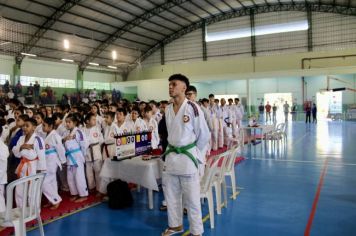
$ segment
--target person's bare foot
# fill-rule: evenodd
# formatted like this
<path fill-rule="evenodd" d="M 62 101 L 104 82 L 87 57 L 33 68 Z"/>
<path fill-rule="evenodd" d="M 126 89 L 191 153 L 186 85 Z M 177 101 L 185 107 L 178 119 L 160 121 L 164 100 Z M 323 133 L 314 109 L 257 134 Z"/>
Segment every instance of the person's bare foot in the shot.
<path fill-rule="evenodd" d="M 58 208 L 60 204 L 59 202 L 58 204 L 56 204 L 51 207 L 50 206 L 50 210 L 54 210 L 58 209 Z"/>
<path fill-rule="evenodd" d="M 81 197 L 77 198 L 74 202 L 76 203 L 80 203 L 85 201 L 89 198 L 85 197 Z"/>
<path fill-rule="evenodd" d="M 73 202 L 78 199 L 78 196 L 72 196 L 70 199 L 71 202 Z"/>

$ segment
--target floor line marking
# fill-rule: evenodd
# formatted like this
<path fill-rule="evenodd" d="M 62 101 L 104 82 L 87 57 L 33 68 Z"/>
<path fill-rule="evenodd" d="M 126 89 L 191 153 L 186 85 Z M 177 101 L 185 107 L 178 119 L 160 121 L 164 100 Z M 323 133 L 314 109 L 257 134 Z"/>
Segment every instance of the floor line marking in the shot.
<path fill-rule="evenodd" d="M 316 194 L 312 205 L 312 209 L 310 213 L 308 221 L 305 229 L 304 236 L 309 236 L 312 225 L 316 211 L 320 195 L 322 187 L 324 182 L 324 178 L 326 174 L 328 165 L 328 159 L 326 159 L 320 176 Z"/>
<path fill-rule="evenodd" d="M 80 212 L 96 206 L 102 204 L 102 202 L 98 202 L 96 203 L 95 203 L 91 205 L 85 207 L 74 211 L 63 215 L 57 218 L 44 222 L 43 225 L 44 226 L 54 222 L 65 218 L 73 215 Z M 32 227 L 31 226 L 28 230 L 27 228 L 27 232 L 29 232 L 39 228 L 37 224 L 36 226 Z"/>
<path fill-rule="evenodd" d="M 311 161 L 293 160 L 287 160 L 275 159 L 257 158 L 247 158 L 248 161 L 248 159 L 255 160 L 268 161 L 285 162 L 302 163 L 307 163 L 323 165 L 324 163 L 320 161 Z M 352 163 L 345 163 L 329 162 L 328 160 L 328 165 L 331 166 L 356 166 L 356 164 Z"/>
<path fill-rule="evenodd" d="M 306 137 L 308 133 L 305 133 L 304 135 L 300 137 L 297 141 L 293 142 L 293 146 L 294 145 L 302 141 L 304 137 Z"/>

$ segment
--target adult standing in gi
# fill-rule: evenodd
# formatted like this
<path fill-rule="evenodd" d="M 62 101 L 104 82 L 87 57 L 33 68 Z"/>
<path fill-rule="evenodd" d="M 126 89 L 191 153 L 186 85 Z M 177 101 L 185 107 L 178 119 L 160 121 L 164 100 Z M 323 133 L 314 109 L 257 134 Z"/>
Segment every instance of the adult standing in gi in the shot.
<path fill-rule="evenodd" d="M 200 108 L 194 103 L 187 100 L 185 96 L 185 92 L 189 86 L 189 80 L 184 75 L 176 74 L 169 77 L 169 94 L 174 102 L 167 107 L 165 113 L 168 136 L 168 143 L 163 174 L 163 186 L 168 209 L 168 221 L 169 227 L 162 234 L 162 236 L 172 235 L 183 232 L 183 205 L 187 208 L 190 227 L 190 231 L 192 235 L 200 235 L 204 232 L 203 227 L 200 200 L 200 186 L 198 170 L 198 165 L 202 162 L 200 153 L 208 143 L 210 134 L 203 114 Z"/>

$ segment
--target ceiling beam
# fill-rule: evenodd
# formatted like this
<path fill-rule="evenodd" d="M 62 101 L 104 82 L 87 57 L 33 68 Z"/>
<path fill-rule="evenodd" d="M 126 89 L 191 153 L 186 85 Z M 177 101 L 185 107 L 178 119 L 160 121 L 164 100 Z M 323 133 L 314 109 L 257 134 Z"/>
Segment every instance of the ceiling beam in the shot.
<path fill-rule="evenodd" d="M 196 3 L 195 4 L 193 1 L 189 3 L 191 4 L 202 11 L 206 13 L 210 16 L 214 16 L 212 13 L 203 8 L 199 5 Z"/>
<path fill-rule="evenodd" d="M 157 15 L 158 14 L 178 5 L 188 1 L 189 0 L 170 0 L 172 1 L 167 1 L 151 10 L 148 11 L 137 17 L 129 23 L 119 28 L 102 43 L 95 49 L 92 52 L 80 65 L 81 69 L 85 69 L 89 62 L 93 60 L 97 56 L 105 49 L 118 39 L 129 30 Z"/>
<path fill-rule="evenodd" d="M 80 28 L 81 29 L 87 29 L 85 30 L 91 31 L 95 33 L 102 34 L 105 36 L 109 36 L 111 34 L 105 31 L 91 28 L 87 26 L 80 25 L 76 23 L 71 22 L 59 19 L 56 21 L 58 22 L 76 27 Z M 12 6 L 7 5 L 2 3 L 0 3 L 0 5 L 5 7 L 11 9 L 30 14 L 47 19 L 51 19 L 45 15 L 40 14 L 35 12 L 27 11 L 27 10 Z M 152 40 L 153 41 L 157 41 L 157 38 L 150 37 L 146 35 L 139 33 L 132 32 L 128 32 L 143 38 Z M 125 39 L 126 41 L 130 41 L 134 43 L 146 46 L 150 46 L 150 44 L 149 44 L 135 40 L 130 39 L 126 37 Z M 88 37 L 86 38 L 93 39 L 93 37 Z M 37 27 L 41 28 L 41 25 Z M 70 34 L 74 34 L 72 33 L 67 33 Z"/>
<path fill-rule="evenodd" d="M 82 0 L 68 0 L 64 3 L 47 19 L 45 21 L 41 26 L 34 34 L 22 49 L 21 52 L 23 52 L 28 53 L 36 44 L 47 31 L 49 29 L 56 23 L 59 18 L 63 16 L 66 12 Z M 21 64 L 22 60 L 23 60 L 24 56 L 20 54 L 19 53 L 16 57 L 16 62 L 17 64 Z"/>
<path fill-rule="evenodd" d="M 130 22 L 126 20 L 117 16 L 115 16 L 97 8 L 93 8 L 93 7 L 81 4 L 79 4 L 77 5 L 83 8 L 88 9 L 94 12 L 100 13 L 100 14 L 113 19 L 116 20 L 123 22 L 124 24 L 128 24 Z M 142 26 L 136 26 L 139 28 L 145 29 L 145 30 L 154 32 L 160 34 L 164 35 L 164 34 L 154 29 L 149 28 Z M 114 27 L 117 28 L 118 28 L 118 26 Z"/>
<path fill-rule="evenodd" d="M 183 25 L 179 23 L 158 14 L 156 16 L 174 25 L 179 25 L 177 26 L 183 27 Z M 145 12 L 146 11 L 148 10 L 133 2 L 132 1 L 124 0 L 126 3 L 139 9 Z M 155 8 L 157 5 L 158 4 L 154 4 Z M 152 22 L 153 21 L 149 21 L 151 24 Z M 154 23 L 156 24 L 156 22 L 153 22 Z M 166 11 L 169 12 L 169 10 Z M 136 16 L 137 18 L 137 15 Z"/>
<path fill-rule="evenodd" d="M 115 29 L 117 28 L 117 25 L 113 25 L 113 24 L 101 21 L 93 17 L 90 17 L 86 16 L 76 13 L 69 11 L 68 10 L 67 14 L 82 18 L 90 21 L 104 25 Z M 36 0 L 27 0 L 29 1 L 36 4 L 50 8 L 54 10 L 56 10 L 58 9 L 46 3 L 40 2 Z M 153 29 L 144 28 L 144 29 L 157 34 L 161 36 L 164 36 L 164 34 L 160 32 Z M 83 6 L 79 4 L 78 5 L 87 9 L 88 9 L 92 10 L 94 10 Z M 110 15 L 109 16 L 111 17 L 116 20 L 118 19 Z M 98 12 L 98 9 L 93 9 L 97 12 Z M 127 23 L 127 21 L 123 22 L 126 23 Z M 135 33 L 133 32 L 129 31 L 132 33 Z"/>
<path fill-rule="evenodd" d="M 141 57 L 135 62 L 141 62 L 151 55 L 160 48 L 161 45 L 166 45 L 175 40 L 193 31 L 201 28 L 204 24 L 209 25 L 218 22 L 238 17 L 249 16 L 252 9 L 255 14 L 267 13 L 270 12 L 293 11 L 299 11 L 306 12 L 308 7 L 314 12 L 335 13 L 339 14 L 346 15 L 356 16 L 356 7 L 349 7 L 341 5 L 324 4 L 320 5 L 319 4 L 311 3 L 305 4 L 305 2 L 281 3 L 277 2 L 273 4 L 271 3 L 268 5 L 264 4 L 239 8 L 234 11 L 230 11 L 203 19 L 181 29 L 173 34 L 170 35 L 143 53 Z"/>
<path fill-rule="evenodd" d="M 230 10 L 235 11 L 235 9 L 229 4 L 224 0 L 221 0 L 224 4 L 230 8 Z"/>
<path fill-rule="evenodd" d="M 134 19 L 138 17 L 139 17 L 139 16 L 122 8 L 123 7 L 120 7 L 111 3 L 106 2 L 102 0 L 96 0 L 99 2 L 103 4 L 111 7 L 115 9 L 123 12 L 127 14 L 132 16 Z M 158 26 L 159 27 L 163 28 L 172 32 L 173 31 L 172 29 L 168 27 L 163 24 L 157 23 L 152 21 L 148 19 L 147 21 L 153 24 Z M 146 10 L 145 12 L 152 10 L 151 8 L 150 10 Z"/>
<path fill-rule="evenodd" d="M 194 22 L 190 20 L 182 16 L 181 16 L 173 11 L 169 9 L 169 10 L 166 11 L 177 17 L 186 21 L 190 23 L 192 23 Z M 151 4 L 155 6 L 156 7 L 159 5 L 155 3 L 151 0 L 145 0 L 147 1 Z"/>
<path fill-rule="evenodd" d="M 224 13 L 223 11 L 214 4 L 213 4 L 208 0 L 203 0 L 209 4 L 207 5 L 209 5 L 217 10 L 219 11 L 217 12 Z"/>
<path fill-rule="evenodd" d="M 94 39 L 84 35 L 78 34 L 73 34 L 67 31 L 60 30 L 56 29 L 49 29 L 49 31 L 51 31 L 63 34 L 70 36 L 72 35 L 79 38 L 83 40 L 91 40 L 99 44 L 105 42 L 102 40 Z M 16 19 L 14 19 L 7 17 L 1 17 L 3 18 L 10 21 L 18 23 L 32 26 L 38 28 L 41 26 L 39 25 L 31 23 L 30 23 Z M 136 50 L 139 48 L 133 47 L 128 47 L 130 46 L 114 43 L 111 45 L 115 46 L 120 47 L 131 50 Z M 95 47 L 92 47 L 81 44 L 73 44 L 76 45 L 93 49 L 95 49 Z M 43 37 L 41 38 L 55 41 L 60 41 L 51 38 Z M 26 34 L 26 33 L 21 32 L 21 33 Z"/>

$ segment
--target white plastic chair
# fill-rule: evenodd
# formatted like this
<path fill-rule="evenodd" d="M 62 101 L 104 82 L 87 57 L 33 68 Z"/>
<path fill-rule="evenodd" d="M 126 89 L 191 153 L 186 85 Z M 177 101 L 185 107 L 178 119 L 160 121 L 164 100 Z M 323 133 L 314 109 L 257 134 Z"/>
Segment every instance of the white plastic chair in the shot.
<path fill-rule="evenodd" d="M 233 198 L 235 201 L 236 197 L 236 185 L 235 166 L 235 161 L 237 157 L 238 153 L 240 153 L 241 147 L 237 145 L 231 148 L 231 154 L 226 163 L 225 173 L 225 177 L 230 177 L 231 186 L 233 193 Z M 227 207 L 227 199 L 225 202 L 225 207 Z"/>
<path fill-rule="evenodd" d="M 287 138 L 285 129 L 286 129 L 285 123 L 281 123 L 276 126 L 275 130 L 267 135 L 266 134 L 266 139 L 272 141 L 273 145 L 275 145 L 275 143 L 279 144 L 281 142 L 286 141 L 286 137 Z M 276 147 L 279 148 L 279 145 Z"/>
<path fill-rule="evenodd" d="M 213 184 L 215 188 L 215 192 L 217 205 L 217 214 L 221 214 L 222 193 L 223 191 L 224 202 L 227 202 L 227 197 L 228 199 L 225 177 L 226 167 L 226 163 L 229 159 L 231 154 L 231 150 L 228 150 L 218 156 L 222 159 L 221 165 L 222 166 L 218 167 L 218 170 L 213 179 Z"/>
<path fill-rule="evenodd" d="M 240 148 L 240 149 L 243 153 L 245 142 L 245 138 L 244 136 L 245 132 L 243 128 L 239 128 L 238 133 L 238 143 L 237 143 Z"/>
<path fill-rule="evenodd" d="M 39 174 L 33 175 L 16 180 L 10 183 L 6 188 L 6 210 L 0 214 L 0 226 L 5 227 L 14 227 L 15 231 L 15 236 L 26 236 L 26 223 L 37 219 L 40 233 L 41 236 L 44 236 L 43 226 L 40 214 L 41 207 L 42 187 L 43 181 L 45 176 L 44 172 Z M 15 188 L 22 188 L 22 208 L 13 208 L 13 204 L 14 192 Z"/>
<path fill-rule="evenodd" d="M 208 205 L 210 221 L 210 228 L 214 228 L 215 223 L 214 222 L 214 210 L 213 189 L 213 180 L 218 171 L 218 166 L 220 159 L 224 156 L 220 155 L 216 155 L 208 159 L 205 170 L 204 175 L 201 181 L 201 186 L 200 197 L 203 199 L 207 199 L 208 201 Z"/>

